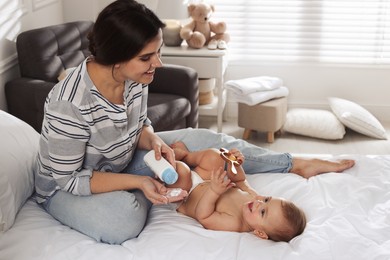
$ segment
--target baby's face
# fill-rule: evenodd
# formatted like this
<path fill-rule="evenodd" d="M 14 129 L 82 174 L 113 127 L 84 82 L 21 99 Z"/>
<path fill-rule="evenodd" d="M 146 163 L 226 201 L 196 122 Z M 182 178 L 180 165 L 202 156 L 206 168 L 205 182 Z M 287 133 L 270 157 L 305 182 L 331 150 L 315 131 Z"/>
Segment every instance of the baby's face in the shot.
<path fill-rule="evenodd" d="M 247 202 L 243 207 L 243 216 L 246 222 L 255 230 L 260 230 L 266 233 L 274 229 L 285 221 L 282 211 L 282 199 L 277 198 L 257 196 L 254 200 Z"/>

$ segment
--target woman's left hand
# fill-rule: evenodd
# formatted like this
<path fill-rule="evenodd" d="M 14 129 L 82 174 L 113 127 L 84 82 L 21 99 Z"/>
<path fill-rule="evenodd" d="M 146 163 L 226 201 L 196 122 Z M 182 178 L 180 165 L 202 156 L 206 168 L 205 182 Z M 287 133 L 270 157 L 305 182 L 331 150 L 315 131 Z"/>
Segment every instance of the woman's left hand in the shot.
<path fill-rule="evenodd" d="M 141 189 L 148 200 L 157 205 L 160 204 L 167 204 L 169 201 L 167 197 L 165 195 L 167 192 L 167 188 L 161 183 L 159 181 L 148 176 L 144 176 L 140 188 Z"/>

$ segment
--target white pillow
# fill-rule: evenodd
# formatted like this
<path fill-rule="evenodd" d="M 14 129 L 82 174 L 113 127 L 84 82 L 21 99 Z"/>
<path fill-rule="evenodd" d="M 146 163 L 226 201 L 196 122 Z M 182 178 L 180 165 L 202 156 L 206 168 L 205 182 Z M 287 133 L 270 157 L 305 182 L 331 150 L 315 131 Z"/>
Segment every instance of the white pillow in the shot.
<path fill-rule="evenodd" d="M 368 111 L 359 105 L 353 102 L 341 98 L 329 97 L 329 103 L 332 110 L 338 118 L 345 126 L 350 128 L 355 131 L 360 133 L 374 138 L 383 139 L 387 139 L 386 132 L 384 128 L 380 122 Z"/>
<path fill-rule="evenodd" d="M 39 135 L 31 126 L 19 119 L 1 110 L 0 111 L 0 199 L 0 233 L 8 230 L 13 224 L 16 216 L 19 210 L 28 198 L 33 193 L 34 187 L 34 168 L 36 160 L 36 156 L 38 151 Z"/>
<path fill-rule="evenodd" d="M 307 136 L 324 139 L 336 140 L 337 139 L 342 139 L 345 134 L 345 127 L 337 118 L 332 112 L 326 110 L 312 109 L 304 109 L 296 108 L 288 111 L 286 117 L 286 121 L 283 127 L 283 130 L 292 133 Z"/>

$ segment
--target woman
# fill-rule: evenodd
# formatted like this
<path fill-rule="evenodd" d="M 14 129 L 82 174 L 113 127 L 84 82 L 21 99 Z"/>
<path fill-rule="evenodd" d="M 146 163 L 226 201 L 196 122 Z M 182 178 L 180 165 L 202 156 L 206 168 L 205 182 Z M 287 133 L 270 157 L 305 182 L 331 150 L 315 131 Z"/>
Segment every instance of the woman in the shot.
<path fill-rule="evenodd" d="M 46 101 L 35 180 L 37 201 L 54 217 L 66 225 L 100 241 L 112 244 L 119 244 L 138 235 L 144 227 L 148 212 L 152 204 L 168 203 L 168 199 L 164 196 L 168 190 L 154 178 L 152 173 L 142 160 L 145 151 L 154 149 L 158 160 L 163 155 L 172 165 L 174 161 L 174 152 L 167 144 L 182 140 L 191 151 L 211 147 L 236 147 L 242 151 L 246 158 L 245 169 L 247 173 L 262 172 L 296 172 L 307 177 L 330 170 L 342 170 L 353 165 L 344 163 L 333 163 L 330 167 L 324 160 L 320 163 L 291 158 L 290 154 L 279 154 L 270 152 L 223 134 L 217 134 L 207 130 L 188 129 L 155 134 L 147 116 L 147 103 L 148 84 L 152 82 L 155 69 L 162 66 L 160 58 L 160 49 L 162 45 L 162 29 L 164 25 L 149 9 L 133 0 L 117 0 L 106 7 L 99 15 L 89 37 L 91 55 L 70 74 L 53 88 Z M 311 164 L 310 171 L 298 171 L 306 164 Z"/>
<path fill-rule="evenodd" d="M 110 243 L 120 243 L 129 238 L 137 236 L 144 226 L 148 210 L 152 203 L 166 203 L 166 188 L 154 178 L 129 174 L 119 174 L 130 162 L 136 149 L 155 149 L 158 158 L 162 154 L 170 161 L 174 161 L 174 152 L 154 132 L 147 117 L 147 86 L 153 79 L 155 69 L 162 66 L 160 58 L 160 49 L 162 45 L 162 35 L 161 28 L 165 25 L 150 11 L 135 1 L 123 0 L 114 2 L 105 8 L 100 14 L 89 37 L 92 56 L 88 58 L 63 81 L 56 85 L 50 93 L 45 106 L 45 114 L 41 136 L 36 183 L 37 199 L 48 212 L 63 223 L 98 240 Z M 123 190 L 138 190 L 130 193 Z"/>

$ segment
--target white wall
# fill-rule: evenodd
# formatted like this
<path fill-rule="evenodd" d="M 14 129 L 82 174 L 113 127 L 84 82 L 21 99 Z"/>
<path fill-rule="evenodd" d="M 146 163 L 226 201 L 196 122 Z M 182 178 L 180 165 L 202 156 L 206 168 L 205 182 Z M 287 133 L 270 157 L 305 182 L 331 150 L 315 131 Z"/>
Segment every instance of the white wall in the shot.
<path fill-rule="evenodd" d="M 101 10 L 114 0 L 81 0 L 83 1 L 77 0 L 62 0 L 63 4 L 63 8 L 64 20 L 68 22 L 80 20 L 90 20 L 94 21 Z M 140 0 L 138 1 L 144 4 L 151 9 L 155 10 L 157 6 L 158 0 Z"/>
<path fill-rule="evenodd" d="M 81 20 L 88 20 L 95 21 L 98 14 L 103 8 L 114 0 L 62 0 L 63 4 L 63 13 L 65 22 L 69 22 Z"/>
<path fill-rule="evenodd" d="M 63 22 L 62 3 L 60 0 L 1 0 L 0 7 L 0 110 L 7 110 L 4 88 L 5 83 L 11 79 L 18 77 L 19 73 L 17 63 L 17 55 L 15 45 L 15 41 L 18 34 L 23 31 L 35 28 L 61 23 Z"/>

